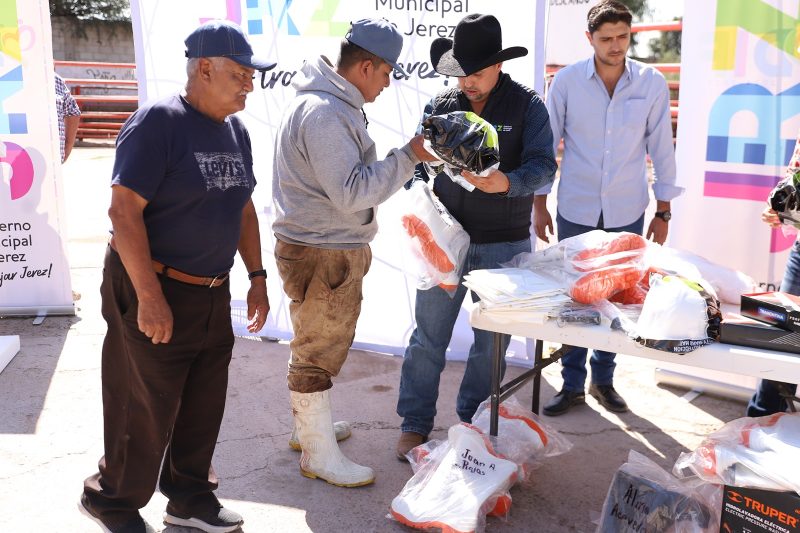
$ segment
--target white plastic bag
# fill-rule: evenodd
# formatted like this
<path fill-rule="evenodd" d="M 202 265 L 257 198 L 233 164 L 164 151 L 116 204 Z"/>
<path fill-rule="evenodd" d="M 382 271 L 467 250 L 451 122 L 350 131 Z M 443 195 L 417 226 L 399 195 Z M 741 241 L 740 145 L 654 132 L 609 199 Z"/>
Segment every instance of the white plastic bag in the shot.
<path fill-rule="evenodd" d="M 431 439 L 424 443 L 411 449 L 406 455 L 413 472 L 415 473 L 423 467 L 431 458 L 434 451 L 442 445 L 447 445 L 447 440 Z"/>
<path fill-rule="evenodd" d="M 500 404 L 498 410 L 498 436 L 489 437 L 497 452 L 519 465 L 519 481 L 530 481 L 532 470 L 538 466 L 544 458 L 557 456 L 568 452 L 572 447 L 572 443 L 565 437 L 551 426 L 545 423 L 531 411 L 522 407 L 515 398 L 511 397 Z M 478 408 L 471 422 L 486 435 L 490 434 L 491 402 L 487 399 Z"/>
<path fill-rule="evenodd" d="M 486 515 L 498 508 L 498 499 L 506 497 L 517 476 L 517 465 L 511 461 L 501 458 L 485 435 L 475 427 L 463 423 L 450 427 L 447 445 L 440 445 L 431 452 L 426 461 L 407 483 L 398 496 L 393 499 L 390 510 L 391 516 L 400 522 L 416 529 L 439 528 L 445 531 L 480 532 L 484 530 Z M 510 500 L 501 500 L 500 508 L 507 508 L 510 504 Z"/>
<path fill-rule="evenodd" d="M 461 272 L 470 240 L 468 235 L 459 222 L 452 217 L 427 184 L 420 180 L 415 180 L 409 190 L 405 192 L 405 209 L 401 219 L 404 230 L 403 234 L 412 258 L 412 274 L 415 278 L 417 289 L 426 290 L 438 285 L 452 295 L 460 282 Z"/>
<path fill-rule="evenodd" d="M 703 283 L 707 291 L 712 292 L 723 302 L 739 305 L 741 294 L 759 291 L 757 285 L 753 278 L 742 272 L 712 262 L 701 256 L 689 252 L 668 247 L 659 247 L 649 246 L 647 256 L 648 265 L 676 273 L 684 277 Z"/>
<path fill-rule="evenodd" d="M 635 288 L 643 279 L 647 271 L 644 257 L 647 244 L 645 239 L 639 235 L 625 232 L 609 233 L 602 230 L 593 231 L 566 239 L 546 249 L 530 254 L 520 254 L 506 266 L 511 266 L 543 271 L 563 281 L 567 286 L 570 297 L 577 302 L 588 304 L 611 298 L 618 293 Z"/>
<path fill-rule="evenodd" d="M 416 473 L 431 461 L 438 461 L 442 458 L 436 452 L 446 450 L 449 444 L 448 440 L 444 440 L 432 439 L 410 450 L 406 455 L 413 472 Z M 501 518 L 507 518 L 512 502 L 511 494 L 507 491 L 493 496 L 495 503 L 493 507 L 487 512 L 487 516 L 491 516 Z M 483 507 L 486 508 L 490 507 L 490 504 Z"/>
<path fill-rule="evenodd" d="M 676 475 L 683 475 L 686 470 L 708 481 L 735 486 L 773 490 L 791 490 L 800 493 L 800 413 L 780 413 L 767 417 L 741 418 L 724 425 L 721 429 L 709 435 L 695 451 L 681 454 L 676 462 L 673 470 Z"/>
<path fill-rule="evenodd" d="M 597 533 L 669 532 L 674 533 L 719 533 L 722 502 L 722 487 L 698 479 L 678 480 L 641 454 L 631 450 L 627 461 L 617 471 L 609 488 L 598 527 Z"/>
<path fill-rule="evenodd" d="M 720 324 L 722 319 L 718 300 L 706 292 L 701 285 L 677 276 L 663 276 L 655 274 L 650 277 L 650 286 L 633 334 L 634 338 L 641 344 L 648 347 L 672 353 L 687 353 L 718 339 Z"/>

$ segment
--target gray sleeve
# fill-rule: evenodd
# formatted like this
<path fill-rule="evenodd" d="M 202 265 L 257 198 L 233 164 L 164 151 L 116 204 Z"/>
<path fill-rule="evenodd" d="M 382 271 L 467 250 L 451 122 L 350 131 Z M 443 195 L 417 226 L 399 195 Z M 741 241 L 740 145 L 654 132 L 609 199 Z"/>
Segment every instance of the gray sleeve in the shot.
<path fill-rule="evenodd" d="M 343 116 L 326 116 L 316 114 L 311 116 L 305 125 L 301 140 L 308 164 L 312 166 L 319 183 L 332 203 L 344 212 L 352 213 L 377 206 L 385 201 L 401 188 L 412 176 L 417 160 L 408 144 L 402 147 L 390 150 L 384 159 L 368 164 L 364 161 L 363 152 L 358 134 L 352 122 Z"/>

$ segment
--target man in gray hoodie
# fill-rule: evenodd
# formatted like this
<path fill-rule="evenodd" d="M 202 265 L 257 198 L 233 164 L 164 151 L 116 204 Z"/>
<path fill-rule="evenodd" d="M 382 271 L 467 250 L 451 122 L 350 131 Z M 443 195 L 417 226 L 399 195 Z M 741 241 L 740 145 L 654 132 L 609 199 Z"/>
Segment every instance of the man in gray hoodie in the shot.
<path fill-rule="evenodd" d="M 435 158 L 423 149 L 422 136 L 416 136 L 404 147 L 391 150 L 383 160 L 377 161 L 375 144 L 367 133 L 363 104 L 371 102 L 389 85 L 392 69 L 403 71 L 396 63 L 403 45 L 401 33 L 385 19 L 365 19 L 353 23 L 341 45 L 336 67 L 324 55 L 302 66 L 302 76 L 294 84 L 298 94 L 285 113 L 276 140 L 273 174 L 273 195 L 277 211 L 273 229 L 277 239 L 275 255 L 284 290 L 290 301 L 290 315 L 294 331 L 288 377 L 296 434 L 302 449 L 300 466 L 303 476 L 323 479 L 334 485 L 352 487 L 373 483 L 373 469 L 353 463 L 340 452 L 332 423 L 329 395 L 332 377 L 338 374 L 354 338 L 362 297 L 362 281 L 371 263 L 370 243 L 377 232 L 376 207 L 397 192 L 412 175 L 417 162 Z"/>

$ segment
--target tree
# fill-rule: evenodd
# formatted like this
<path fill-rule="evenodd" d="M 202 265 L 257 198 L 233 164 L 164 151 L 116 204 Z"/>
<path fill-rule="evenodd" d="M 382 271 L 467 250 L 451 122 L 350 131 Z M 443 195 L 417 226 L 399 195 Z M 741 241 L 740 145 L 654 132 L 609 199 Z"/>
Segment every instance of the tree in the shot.
<path fill-rule="evenodd" d="M 643 17 L 648 11 L 647 0 L 619 0 L 622 4 L 626 5 L 633 15 L 634 22 L 641 21 Z M 631 35 L 631 44 L 635 46 L 637 43 L 636 34 Z"/>
<path fill-rule="evenodd" d="M 675 63 L 680 62 L 681 52 L 681 40 L 682 32 L 678 31 L 662 32 L 660 36 L 650 40 L 649 45 L 651 51 L 651 55 L 657 62 L 666 63 Z"/>
<path fill-rule="evenodd" d="M 57 16 L 74 17 L 83 20 L 101 20 L 124 21 L 130 20 L 130 7 L 129 0 L 49 0 L 50 12 L 51 16 Z"/>
<path fill-rule="evenodd" d="M 621 3 L 626 5 L 631 12 L 633 13 L 635 21 L 643 18 L 644 14 L 648 12 L 647 0 L 620 0 Z"/>

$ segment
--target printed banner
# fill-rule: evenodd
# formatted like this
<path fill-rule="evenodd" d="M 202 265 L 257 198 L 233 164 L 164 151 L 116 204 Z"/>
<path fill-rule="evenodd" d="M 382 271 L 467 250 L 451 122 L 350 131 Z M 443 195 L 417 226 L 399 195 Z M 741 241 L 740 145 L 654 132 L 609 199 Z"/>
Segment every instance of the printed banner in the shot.
<path fill-rule="evenodd" d="M 547 28 L 559 28 L 561 31 L 548 31 L 546 42 L 546 64 L 565 66 L 592 56 L 594 52 L 584 33 L 587 27 L 587 15 L 590 8 L 600 0 L 548 0 L 549 4 L 547 15 Z"/>
<path fill-rule="evenodd" d="M 503 2 L 481 0 L 200 0 L 189 3 L 163 0 L 133 0 L 132 7 L 140 97 L 143 102 L 180 91 L 185 83 L 184 38 L 202 21 L 218 18 L 237 22 L 246 31 L 256 52 L 278 62 L 277 68 L 257 78 L 255 91 L 248 97 L 246 110 L 241 113 L 253 140 L 257 185 L 254 199 L 260 218 L 264 264 L 268 271 L 268 287 L 272 310 L 262 335 L 291 338 L 288 302 L 283 295 L 273 256 L 274 237 L 270 228 L 274 218 L 271 190 L 274 139 L 283 111 L 296 92 L 289 86 L 304 61 L 323 53 L 335 63 L 339 46 L 352 21 L 367 17 L 384 17 L 396 25 L 405 37 L 400 61 L 409 75 L 397 75 L 374 103 L 365 106 L 371 137 L 376 141 L 379 155 L 404 144 L 415 134 L 424 104 L 442 88 L 452 86 L 457 80 L 436 74 L 429 61 L 430 44 L 436 37 L 452 37 L 457 22 L 469 13 L 493 13 L 503 26 L 503 46 L 527 46 L 530 55 L 507 62 L 502 69 L 515 79 L 540 91 L 543 85 L 545 0 L 508 0 Z M 356 346 L 402 354 L 413 327 L 415 284 L 403 274 L 407 257 L 402 247 L 400 216 L 405 191 L 401 191 L 378 209 L 379 235 L 372 244 L 373 262 L 364 287 L 365 296 L 356 335 Z M 243 333 L 246 309 L 243 301 L 249 286 L 243 267 L 238 262 L 232 276 L 235 322 Z M 459 318 L 451 348 L 453 357 L 465 357 L 472 338 L 465 309 Z M 518 343 L 511 349 L 525 359 L 525 347 Z"/>
<path fill-rule="evenodd" d="M 776 288 L 782 278 L 787 252 L 796 236 L 771 229 L 760 221 L 760 214 L 771 189 L 783 175 L 800 129 L 800 9 L 798 1 L 764 0 L 717 0 L 700 2 L 686 2 L 683 24 L 680 105 L 677 154 L 679 184 L 687 191 L 673 202 L 669 244 L 677 248 L 689 250 L 752 275 L 766 291 Z"/>
<path fill-rule="evenodd" d="M 69 270 L 64 241 L 64 213 L 61 196 L 61 168 L 53 69 L 49 9 L 47 0 L 4 0 L 0 5 L 0 315 L 74 314 Z"/>

